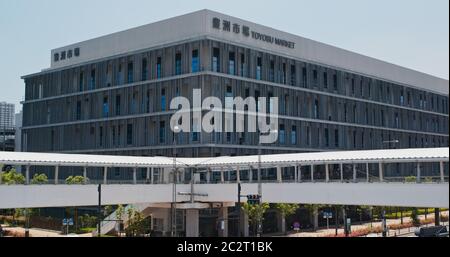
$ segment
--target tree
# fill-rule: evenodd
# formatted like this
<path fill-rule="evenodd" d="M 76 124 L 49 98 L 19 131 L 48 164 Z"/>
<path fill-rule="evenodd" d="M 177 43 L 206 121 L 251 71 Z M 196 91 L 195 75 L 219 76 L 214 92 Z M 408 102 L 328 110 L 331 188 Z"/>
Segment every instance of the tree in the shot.
<path fill-rule="evenodd" d="M 85 178 L 82 176 L 70 176 L 68 177 L 67 177 L 65 181 L 67 185 L 68 184 L 80 184 L 87 183 L 89 180 L 87 177 L 85 181 Z"/>
<path fill-rule="evenodd" d="M 24 184 L 25 182 L 25 178 L 22 174 L 17 172 L 15 169 L 11 169 L 10 171 L 1 173 L 3 183 L 8 185 L 15 184 Z"/>
<path fill-rule="evenodd" d="M 243 211 L 247 214 L 249 218 L 249 222 L 251 223 L 254 228 L 254 231 L 256 231 L 259 219 L 262 223 L 264 214 L 270 206 L 268 203 L 254 204 L 244 203 L 242 207 Z"/>
<path fill-rule="evenodd" d="M 299 205 L 297 204 L 281 203 L 277 203 L 273 206 L 281 213 L 282 217 L 282 229 L 286 234 L 285 223 L 285 219 L 286 217 L 291 215 L 294 214 L 299 207 Z"/>
<path fill-rule="evenodd" d="M 41 174 L 34 174 L 34 175 L 31 181 L 31 184 L 46 184 L 48 182 L 48 178 L 45 173 L 44 175 L 43 173 Z"/>
<path fill-rule="evenodd" d="M 418 227 L 422 224 L 420 224 L 420 219 L 418 217 L 418 212 L 417 208 L 413 208 L 413 209 L 410 216 L 413 226 Z"/>
<path fill-rule="evenodd" d="M 305 208 L 307 209 L 310 215 L 310 219 L 313 226 L 313 229 L 314 231 L 317 230 L 318 226 L 317 222 L 315 221 L 316 217 L 316 215 L 318 215 L 317 211 L 321 208 L 325 207 L 327 205 L 311 204 L 305 204 L 304 207 Z"/>

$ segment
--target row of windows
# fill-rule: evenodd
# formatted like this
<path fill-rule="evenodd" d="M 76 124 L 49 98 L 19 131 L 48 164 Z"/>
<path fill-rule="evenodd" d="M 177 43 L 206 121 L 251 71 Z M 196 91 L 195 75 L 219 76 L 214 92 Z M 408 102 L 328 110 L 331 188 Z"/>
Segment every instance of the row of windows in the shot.
<path fill-rule="evenodd" d="M 342 94 L 393 104 L 426 110 L 448 113 L 448 100 L 435 94 L 422 92 L 415 89 L 409 89 L 399 86 L 340 72 L 327 69 L 314 65 L 302 65 L 291 60 L 276 61 L 272 59 L 267 60 L 260 53 L 256 53 L 255 59 L 254 73 L 249 70 L 250 64 L 249 54 L 235 50 L 228 50 L 225 55 L 219 47 L 212 47 L 211 71 L 224 72 L 232 75 L 236 75 L 296 86 L 300 86 Z M 105 75 L 105 85 L 99 85 L 96 78 L 101 75 L 93 68 L 88 72 L 80 71 L 78 77 L 78 91 L 90 90 L 106 86 L 117 85 L 135 82 L 135 62 L 129 61 L 125 66 L 121 63 L 114 66 L 108 64 Z M 163 56 L 157 56 L 154 65 L 156 79 L 161 78 L 165 75 L 179 75 L 183 73 L 183 57 L 181 52 L 175 52 L 173 74 L 163 74 Z M 190 52 L 190 64 L 189 71 L 194 73 L 202 70 L 200 58 L 199 49 L 195 49 Z M 140 81 L 149 80 L 149 61 L 147 57 L 141 60 Z M 44 94 L 42 84 L 39 84 L 37 98 L 43 98 Z M 228 64 L 226 68 L 221 67 L 224 55 Z M 297 76 L 297 69 L 299 69 L 301 76 Z M 266 69 L 265 63 L 269 63 Z"/>

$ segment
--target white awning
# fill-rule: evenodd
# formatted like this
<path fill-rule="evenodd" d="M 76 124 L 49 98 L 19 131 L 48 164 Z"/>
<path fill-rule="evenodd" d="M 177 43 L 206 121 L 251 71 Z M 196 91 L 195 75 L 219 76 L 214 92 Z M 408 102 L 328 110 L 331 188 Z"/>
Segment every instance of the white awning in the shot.
<path fill-rule="evenodd" d="M 449 148 L 444 147 L 442 148 L 425 148 L 403 149 L 351 151 L 318 152 L 312 153 L 275 154 L 261 156 L 261 166 L 266 167 L 301 165 L 352 163 L 375 163 L 420 162 L 448 162 L 449 158 Z M 53 166 L 110 167 L 135 167 L 139 168 L 150 167 L 172 167 L 175 160 L 171 157 L 164 157 L 160 156 L 150 157 L 104 155 L 70 154 L 46 153 L 18 152 L 0 152 L 0 164 L 21 165 Z M 256 167 L 258 163 L 258 155 L 251 155 L 247 156 L 226 156 L 206 158 L 177 158 L 176 160 L 178 167 L 191 167 L 216 169 L 225 166 L 227 170 L 234 169 L 238 167 L 247 167 L 251 166 Z"/>

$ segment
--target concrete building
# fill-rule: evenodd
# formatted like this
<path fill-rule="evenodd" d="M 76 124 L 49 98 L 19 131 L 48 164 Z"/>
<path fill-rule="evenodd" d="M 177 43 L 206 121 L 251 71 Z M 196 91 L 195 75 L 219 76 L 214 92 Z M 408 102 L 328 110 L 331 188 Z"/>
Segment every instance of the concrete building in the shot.
<path fill-rule="evenodd" d="M 6 151 L 14 151 L 14 140 L 15 136 L 14 129 L 14 119 L 15 108 L 14 104 L 5 102 L 0 102 L 0 149 Z"/>
<path fill-rule="evenodd" d="M 282 153 L 339 150 L 431 147 L 448 146 L 448 80 L 443 79 L 240 19 L 208 10 L 196 12 L 51 50 L 51 66 L 37 73 L 23 76 L 25 83 L 25 99 L 23 103 L 23 119 L 22 142 L 24 151 L 150 156 L 173 156 L 175 140 L 177 156 L 196 157 L 257 154 L 258 133 L 181 133 L 175 136 L 168 126 L 172 112 L 169 108 L 170 100 L 177 96 L 184 96 L 192 100 L 192 91 L 196 88 L 202 89 L 202 97 L 215 96 L 221 99 L 230 96 L 278 97 L 280 114 L 277 143 L 262 146 L 262 153 Z M 386 177 L 413 175 L 413 166 L 400 164 L 386 167 Z M 131 179 L 132 172 L 116 169 L 108 174 L 108 179 L 117 180 Z M 263 175 L 264 180 L 276 179 L 277 169 L 266 169 Z M 424 176 L 433 176 L 436 168 L 425 164 L 421 171 Z M 82 169 L 66 168 L 59 172 L 68 175 L 84 172 Z M 317 169 L 317 178 L 324 177 L 325 170 Z M 140 170 L 139 179 L 145 179 L 145 170 Z M 182 181 L 190 181 L 188 171 Z M 88 176 L 93 179 L 103 179 L 97 175 Z M 337 167 L 330 172 L 339 172 Z"/>

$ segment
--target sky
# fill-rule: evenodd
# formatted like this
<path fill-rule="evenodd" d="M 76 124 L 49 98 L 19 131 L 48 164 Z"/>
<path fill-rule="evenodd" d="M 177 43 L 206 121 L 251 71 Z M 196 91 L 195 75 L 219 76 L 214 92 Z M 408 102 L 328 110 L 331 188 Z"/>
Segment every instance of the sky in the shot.
<path fill-rule="evenodd" d="M 50 66 L 50 50 L 59 47 L 168 18 L 203 9 L 209 9 L 342 48 L 440 77 L 449 80 L 449 0 L 313 0 L 191 0 L 187 1 L 165 0 L 44 0 L 0 0 L 0 101 L 16 103 L 16 113 L 22 108 L 20 104 L 24 97 L 24 82 L 19 78 L 23 75 L 34 73 Z"/>

